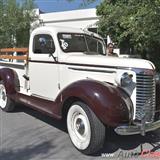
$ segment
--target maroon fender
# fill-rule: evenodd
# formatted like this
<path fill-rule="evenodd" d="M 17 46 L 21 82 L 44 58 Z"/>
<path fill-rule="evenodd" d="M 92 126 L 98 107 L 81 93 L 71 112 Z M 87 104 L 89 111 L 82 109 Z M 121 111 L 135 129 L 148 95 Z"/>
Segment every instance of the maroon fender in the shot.
<path fill-rule="evenodd" d="M 89 80 L 83 80 L 75 82 L 70 85 L 63 90 L 59 95 L 56 100 L 56 102 L 60 102 L 61 100 L 61 106 L 57 105 L 59 106 L 59 112 L 62 116 L 62 114 L 61 110 L 64 111 L 66 106 L 67 108 L 67 102 L 71 104 L 70 102 L 72 102 L 71 97 L 76 100 L 80 100 L 87 104 L 91 109 L 103 123 L 109 126 L 113 127 L 123 123 L 127 123 L 131 120 L 133 112 L 133 106 L 131 101 L 128 95 L 123 91 L 115 86 L 107 83 L 102 83 L 98 81 L 87 79 Z"/>
<path fill-rule="evenodd" d="M 19 91 L 20 88 L 19 81 L 18 77 L 16 72 L 11 69 L 7 68 L 3 68 L 1 69 L 0 70 L 0 80 L 2 80 L 6 88 L 6 91 L 8 95 L 14 94 L 18 92 L 16 91 Z"/>

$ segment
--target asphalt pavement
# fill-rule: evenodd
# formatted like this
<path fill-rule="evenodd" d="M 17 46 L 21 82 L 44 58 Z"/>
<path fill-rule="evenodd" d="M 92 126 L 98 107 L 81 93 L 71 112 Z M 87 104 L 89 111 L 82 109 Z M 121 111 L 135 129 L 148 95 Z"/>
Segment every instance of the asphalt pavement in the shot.
<path fill-rule="evenodd" d="M 70 140 L 68 135 L 65 123 L 61 121 L 57 121 L 51 118 L 29 108 L 25 106 L 18 105 L 13 113 L 6 113 L 0 110 L 0 160 L 85 160 L 108 159 L 106 160 L 113 159 L 124 159 L 128 158 L 133 160 L 134 159 L 152 159 L 150 158 L 160 159 L 160 130 L 155 131 L 148 134 L 144 137 L 139 135 L 129 136 L 120 136 L 114 133 L 112 130 L 108 131 L 104 147 L 101 151 L 93 155 L 89 156 L 84 155 L 75 149 Z"/>

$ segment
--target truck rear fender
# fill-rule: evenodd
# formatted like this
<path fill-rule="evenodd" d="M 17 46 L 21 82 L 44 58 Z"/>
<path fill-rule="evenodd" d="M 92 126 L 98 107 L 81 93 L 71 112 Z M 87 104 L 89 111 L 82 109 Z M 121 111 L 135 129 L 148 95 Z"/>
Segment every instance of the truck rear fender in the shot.
<path fill-rule="evenodd" d="M 19 79 L 17 73 L 13 70 L 9 68 L 3 68 L 1 69 L 0 70 L 0 81 L 3 81 L 4 85 L 5 85 L 7 94 L 9 95 L 17 93 L 20 89 L 20 84 Z"/>
<path fill-rule="evenodd" d="M 57 100 L 62 102 L 60 108 L 59 107 L 62 116 L 63 116 L 68 113 L 67 112 L 72 103 L 76 101 L 82 101 L 87 104 L 90 108 L 103 123 L 109 126 L 116 126 L 121 123 L 127 123 L 131 121 L 133 110 L 133 106 L 131 101 L 128 95 L 123 91 L 117 87 L 107 83 L 93 80 L 81 80 L 71 84 L 62 91 L 57 98 Z"/>

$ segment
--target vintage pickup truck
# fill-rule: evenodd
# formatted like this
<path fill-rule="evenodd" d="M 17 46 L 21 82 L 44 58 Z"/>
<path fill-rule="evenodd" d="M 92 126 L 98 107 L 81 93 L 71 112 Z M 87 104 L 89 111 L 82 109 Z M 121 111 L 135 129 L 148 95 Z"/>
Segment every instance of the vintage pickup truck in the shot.
<path fill-rule="evenodd" d="M 140 134 L 145 135 L 146 132 L 155 130 L 160 127 L 160 84 L 156 75 L 155 66 L 149 61 L 140 59 L 136 59 L 113 57 L 107 56 L 104 41 L 99 35 L 85 30 L 63 27 L 44 26 L 36 29 L 31 33 L 29 50 L 25 49 L 1 49 L 0 62 L 0 106 L 2 110 L 8 112 L 14 109 L 16 102 L 24 104 L 55 118 L 62 119 L 66 122 L 69 135 L 74 146 L 80 151 L 85 154 L 91 154 L 98 151 L 104 144 L 106 132 L 106 126 L 112 127 L 118 135 L 127 135 Z M 18 55 L 20 51 L 29 53 L 24 54 Z M 9 54 L 10 51 L 14 51 L 18 54 Z"/>

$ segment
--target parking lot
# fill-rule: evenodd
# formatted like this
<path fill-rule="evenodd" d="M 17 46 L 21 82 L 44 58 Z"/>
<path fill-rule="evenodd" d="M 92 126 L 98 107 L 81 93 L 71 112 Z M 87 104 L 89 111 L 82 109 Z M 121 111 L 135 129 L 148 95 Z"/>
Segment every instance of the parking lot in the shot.
<path fill-rule="evenodd" d="M 124 159 L 131 156 L 136 159 L 138 157 L 144 159 L 151 158 L 149 153 L 157 153 L 151 156 L 157 158 L 160 154 L 160 130 L 146 135 L 145 138 L 139 135 L 133 136 L 117 136 L 114 132 L 110 131 L 107 135 L 106 140 L 104 147 L 100 152 L 96 154 L 91 156 L 87 156 L 82 154 L 76 150 L 70 141 L 69 137 L 67 133 L 65 124 L 61 121 L 57 121 L 53 119 L 35 111 L 24 106 L 18 106 L 15 111 L 11 113 L 7 113 L 0 111 L 0 160 L 60 160 L 68 159 L 66 160 L 97 159 Z M 146 151 L 146 155 L 142 158 L 142 152 Z"/>

